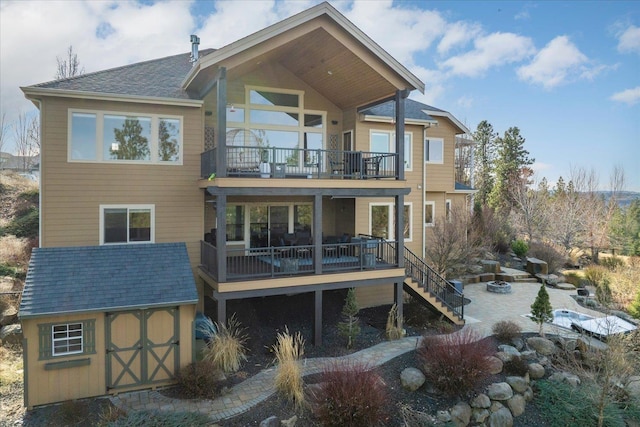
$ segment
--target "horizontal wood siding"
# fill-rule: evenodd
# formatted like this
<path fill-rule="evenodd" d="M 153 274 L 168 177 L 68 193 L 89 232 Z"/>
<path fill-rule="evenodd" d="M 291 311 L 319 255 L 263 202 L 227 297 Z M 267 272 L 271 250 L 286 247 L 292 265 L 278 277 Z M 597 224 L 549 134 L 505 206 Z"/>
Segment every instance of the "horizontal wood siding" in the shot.
<path fill-rule="evenodd" d="M 44 247 L 99 245 L 99 205 L 104 204 L 155 204 L 155 242 L 186 242 L 192 264 L 196 266 L 199 261 L 199 241 L 203 234 L 203 195 L 197 184 L 200 173 L 200 156 L 203 146 L 203 114 L 201 109 L 197 108 L 114 102 L 88 101 L 59 98 L 46 98 L 43 105 L 42 118 L 45 131 L 42 144 L 42 232 L 39 243 Z M 145 114 L 163 114 L 183 116 L 183 165 L 147 165 L 67 162 L 68 116 L 70 108 Z"/>
<path fill-rule="evenodd" d="M 392 304 L 394 299 L 393 290 L 394 292 L 394 287 L 392 283 L 388 285 L 383 285 L 360 287 L 356 288 L 356 295 L 357 303 L 359 308 L 365 308 L 388 304 Z"/>
<path fill-rule="evenodd" d="M 104 317 L 101 312 L 81 315 L 74 315 L 22 320 L 23 333 L 27 344 L 26 349 L 25 383 L 27 400 L 25 404 L 29 407 L 74 399 L 103 395 L 106 389 L 105 380 L 105 348 Z M 38 324 L 49 323 L 67 323 L 80 321 L 95 318 L 95 354 L 89 354 L 62 356 L 44 360 L 39 360 L 39 339 Z M 89 364 L 82 366 L 71 367 L 60 369 L 46 370 L 45 365 L 54 362 L 72 361 L 89 358 Z"/>
<path fill-rule="evenodd" d="M 447 118 L 437 117 L 438 125 L 427 129 L 426 133 L 428 138 L 443 138 L 444 142 L 444 164 L 425 164 L 426 176 L 426 189 L 429 191 L 446 191 L 450 192 L 454 190 L 455 182 L 455 170 L 454 166 L 455 154 L 455 139 L 456 129 Z"/>

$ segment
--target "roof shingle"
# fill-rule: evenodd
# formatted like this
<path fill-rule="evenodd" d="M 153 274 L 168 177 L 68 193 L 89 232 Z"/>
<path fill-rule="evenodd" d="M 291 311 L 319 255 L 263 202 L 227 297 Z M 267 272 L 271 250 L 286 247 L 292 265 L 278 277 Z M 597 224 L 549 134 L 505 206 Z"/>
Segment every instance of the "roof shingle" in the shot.
<path fill-rule="evenodd" d="M 25 318 L 59 314 L 127 309 L 197 303 L 198 297 L 194 278 L 184 242 L 150 244 L 44 248 L 34 249 L 30 262 L 19 312 L 20 318 Z"/>

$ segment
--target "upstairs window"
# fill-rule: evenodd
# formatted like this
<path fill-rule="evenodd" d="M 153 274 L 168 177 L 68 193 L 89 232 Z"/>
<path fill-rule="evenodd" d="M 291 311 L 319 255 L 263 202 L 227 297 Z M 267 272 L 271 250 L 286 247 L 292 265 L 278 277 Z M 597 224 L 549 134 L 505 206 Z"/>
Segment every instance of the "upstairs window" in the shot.
<path fill-rule="evenodd" d="M 429 138 L 425 140 L 425 162 L 430 163 L 442 164 L 444 160 L 444 156 L 443 152 L 444 146 L 444 142 L 442 138 Z"/>
<path fill-rule="evenodd" d="M 175 164 L 182 164 L 182 118 L 159 115 L 135 115 L 116 113 L 77 111 L 71 110 L 69 116 L 69 147 L 68 160 L 72 162 L 101 162 Z"/>
<path fill-rule="evenodd" d="M 101 229 L 100 244 L 147 243 L 154 241 L 154 207 L 147 205 L 135 205 L 129 206 L 112 205 L 108 206 L 101 206 Z"/>

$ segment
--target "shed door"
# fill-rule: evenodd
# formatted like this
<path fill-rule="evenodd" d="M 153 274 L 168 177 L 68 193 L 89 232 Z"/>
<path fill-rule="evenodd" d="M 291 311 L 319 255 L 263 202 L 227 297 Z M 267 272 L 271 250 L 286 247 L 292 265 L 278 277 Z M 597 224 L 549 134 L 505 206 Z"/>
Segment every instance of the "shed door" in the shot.
<path fill-rule="evenodd" d="M 179 313 L 177 307 L 107 313 L 106 318 L 106 332 L 107 354 L 106 360 L 107 390 L 137 387 L 165 382 L 173 378 L 177 372 L 179 365 Z"/>

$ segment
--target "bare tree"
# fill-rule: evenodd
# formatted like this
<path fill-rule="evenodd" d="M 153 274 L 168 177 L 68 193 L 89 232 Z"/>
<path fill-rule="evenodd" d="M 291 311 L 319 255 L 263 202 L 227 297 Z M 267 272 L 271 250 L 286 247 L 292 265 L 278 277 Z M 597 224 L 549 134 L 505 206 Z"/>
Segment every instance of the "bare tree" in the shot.
<path fill-rule="evenodd" d="M 68 48 L 66 56 L 62 58 L 57 56 L 56 58 L 57 64 L 57 70 L 55 76 L 55 80 L 69 78 L 77 76 L 84 74 L 84 67 L 81 67 L 76 53 L 73 52 L 73 47 L 71 44 Z"/>
<path fill-rule="evenodd" d="M 7 135 L 8 135 L 9 127 L 8 123 L 6 121 L 6 113 L 3 112 L 1 116 L 0 117 L 0 154 L 3 150 L 3 148 L 5 144 Z M 1 157 L 0 159 L 0 170 L 4 169 L 3 168 L 3 161 Z"/>
<path fill-rule="evenodd" d="M 29 125 L 27 130 L 31 151 L 34 155 L 40 153 L 41 144 L 40 131 L 40 123 L 39 116 L 37 115 L 30 120 Z"/>
<path fill-rule="evenodd" d="M 36 153 L 36 149 L 30 133 L 33 121 L 38 119 L 29 118 L 28 113 L 23 112 L 18 115 L 13 127 L 17 154 L 22 157 L 22 170 L 26 171 L 30 170 L 32 163 L 32 158 Z"/>
<path fill-rule="evenodd" d="M 547 181 L 543 178 L 537 185 L 528 183 L 528 176 L 521 177 L 513 177 L 509 185 L 509 195 L 512 205 L 512 210 L 510 214 L 511 222 L 517 233 L 525 237 L 530 241 L 536 241 L 541 240 L 546 235 L 550 210 L 550 196 Z"/>

